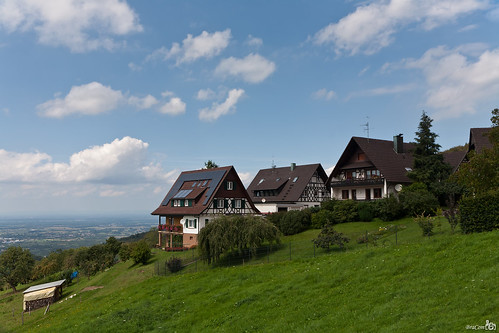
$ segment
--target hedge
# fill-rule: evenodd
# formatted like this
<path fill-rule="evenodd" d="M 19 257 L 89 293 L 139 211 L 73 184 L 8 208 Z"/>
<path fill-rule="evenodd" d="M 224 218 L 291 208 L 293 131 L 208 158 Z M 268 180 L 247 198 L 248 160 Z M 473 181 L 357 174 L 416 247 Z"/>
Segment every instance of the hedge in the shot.
<path fill-rule="evenodd" d="M 473 197 L 465 197 L 460 200 L 459 205 L 460 219 L 461 229 L 463 233 L 468 233 L 488 231 L 499 229 L 499 191 L 495 191 L 495 192 Z"/>

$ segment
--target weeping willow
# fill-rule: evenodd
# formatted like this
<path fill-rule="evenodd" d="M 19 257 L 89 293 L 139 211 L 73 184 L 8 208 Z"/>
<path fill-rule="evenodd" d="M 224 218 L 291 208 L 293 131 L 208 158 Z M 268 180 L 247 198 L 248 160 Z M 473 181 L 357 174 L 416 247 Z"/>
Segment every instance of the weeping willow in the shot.
<path fill-rule="evenodd" d="M 280 233 L 275 225 L 261 217 L 255 216 L 246 216 L 234 215 L 232 216 L 221 216 L 215 219 L 208 224 L 200 231 L 198 244 L 202 255 L 209 263 L 215 262 L 219 260 L 222 254 L 238 250 L 241 254 L 244 249 L 256 249 L 266 242 L 271 243 L 279 243 L 279 237 Z"/>

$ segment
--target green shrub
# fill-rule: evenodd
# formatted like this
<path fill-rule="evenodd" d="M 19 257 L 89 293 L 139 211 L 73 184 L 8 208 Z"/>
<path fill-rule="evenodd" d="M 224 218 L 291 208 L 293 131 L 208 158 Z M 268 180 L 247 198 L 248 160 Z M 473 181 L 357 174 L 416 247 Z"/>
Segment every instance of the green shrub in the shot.
<path fill-rule="evenodd" d="M 375 202 L 376 214 L 381 220 L 385 221 L 393 221 L 404 217 L 404 210 L 402 205 L 399 201 L 395 196 L 390 196 L 385 198 L 374 201 Z"/>
<path fill-rule="evenodd" d="M 343 250 L 345 243 L 349 243 L 349 238 L 338 232 L 334 230 L 333 225 L 328 223 L 322 229 L 317 238 L 312 241 L 316 246 L 321 248 L 328 249 L 332 246 L 337 245 Z"/>
<path fill-rule="evenodd" d="M 433 235 L 433 231 L 434 227 L 438 224 L 435 218 L 430 216 L 431 215 L 424 216 L 426 215 L 422 214 L 414 218 L 414 220 L 420 227 L 422 231 L 423 236 L 429 236 Z"/>
<path fill-rule="evenodd" d="M 340 200 L 335 203 L 333 212 L 334 216 L 335 223 L 342 223 L 356 221 L 358 220 L 357 206 L 357 202 L 353 200 Z"/>
<path fill-rule="evenodd" d="M 134 262 L 136 264 L 140 263 L 145 264 L 148 262 L 152 255 L 151 250 L 148 244 L 145 240 L 141 240 L 133 245 L 130 255 L 130 256 Z"/>
<path fill-rule="evenodd" d="M 182 263 L 181 259 L 176 257 L 173 257 L 169 259 L 166 264 L 170 272 L 173 273 L 180 271 L 182 268 Z"/>
<path fill-rule="evenodd" d="M 334 211 L 334 208 L 337 202 L 338 204 L 339 200 L 335 199 L 329 199 L 331 200 L 326 200 L 322 202 L 321 203 L 321 209 L 325 209 L 330 211 Z"/>
<path fill-rule="evenodd" d="M 123 243 L 120 248 L 118 255 L 121 261 L 125 262 L 129 260 L 130 259 L 131 251 L 131 245 L 127 243 Z"/>
<path fill-rule="evenodd" d="M 452 232 L 456 231 L 455 230 L 455 229 L 459 223 L 459 214 L 457 209 L 453 208 L 446 210 L 443 211 L 443 214 L 448 221 L 450 225 Z"/>
<path fill-rule="evenodd" d="M 412 216 L 417 216 L 426 213 L 426 214 L 435 215 L 436 211 L 439 207 L 439 202 L 437 198 L 430 192 L 429 192 L 424 184 L 414 183 L 408 187 L 404 188 L 400 194 L 399 199 L 406 214 Z"/>
<path fill-rule="evenodd" d="M 375 215 L 375 211 L 374 202 L 361 202 L 357 204 L 357 209 L 359 220 L 359 221 L 368 222 L 372 221 L 374 219 Z"/>
<path fill-rule="evenodd" d="M 499 191 L 495 191 L 473 197 L 466 197 L 461 199 L 459 203 L 460 223 L 462 232 L 467 233 L 489 231 L 496 229 L 499 229 Z"/>
<path fill-rule="evenodd" d="M 319 229 L 321 228 L 328 223 L 333 224 L 335 224 L 335 217 L 333 212 L 329 210 L 323 209 L 322 208 L 319 212 L 312 214 L 311 221 L 311 227 L 315 229 Z"/>
<path fill-rule="evenodd" d="M 293 211 L 289 211 L 285 214 L 283 216 L 278 227 L 279 227 L 280 231 L 285 235 L 291 235 L 299 233 L 305 230 L 310 223 L 308 218 L 308 214 L 302 211 L 294 210 Z"/>

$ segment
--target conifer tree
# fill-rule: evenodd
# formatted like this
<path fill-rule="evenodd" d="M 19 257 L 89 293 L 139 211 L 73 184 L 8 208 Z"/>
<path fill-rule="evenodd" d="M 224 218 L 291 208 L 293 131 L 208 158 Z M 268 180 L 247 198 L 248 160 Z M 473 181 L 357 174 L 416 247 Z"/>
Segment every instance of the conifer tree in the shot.
<path fill-rule="evenodd" d="M 448 163 L 444 162 L 443 155 L 439 153 L 440 145 L 436 143 L 437 134 L 431 131 L 432 124 L 433 120 L 423 111 L 416 135 L 416 146 L 413 152 L 414 159 L 413 166 L 413 170 L 407 175 L 414 181 L 424 183 L 431 189 L 438 185 L 442 181 L 446 180 L 449 176 L 452 169 Z"/>

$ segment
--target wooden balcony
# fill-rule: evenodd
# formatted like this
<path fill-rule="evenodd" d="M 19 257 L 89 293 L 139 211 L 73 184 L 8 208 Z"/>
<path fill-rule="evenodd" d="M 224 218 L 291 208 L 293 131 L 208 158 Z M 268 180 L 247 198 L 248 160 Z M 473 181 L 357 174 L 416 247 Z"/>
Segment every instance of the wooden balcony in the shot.
<path fill-rule="evenodd" d="M 331 187 L 344 187 L 363 186 L 370 186 L 381 185 L 385 182 L 383 178 L 361 179 L 356 178 L 358 179 L 349 179 L 338 181 L 332 181 L 331 183 Z"/>

